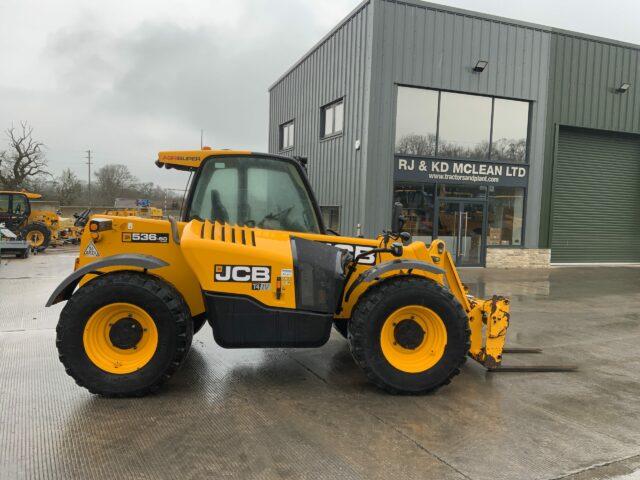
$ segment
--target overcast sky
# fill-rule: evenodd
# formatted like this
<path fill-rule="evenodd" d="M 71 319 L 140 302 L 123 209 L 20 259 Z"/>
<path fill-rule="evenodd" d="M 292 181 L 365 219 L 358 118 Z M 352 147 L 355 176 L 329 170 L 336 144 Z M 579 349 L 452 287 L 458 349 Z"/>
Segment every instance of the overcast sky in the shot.
<path fill-rule="evenodd" d="M 205 143 L 217 147 L 244 148 L 267 151 L 268 103 L 267 87 L 355 6 L 360 0 L 114 0 L 97 2 L 82 0 L 0 0 L 0 130 L 26 119 L 34 127 L 37 138 L 45 142 L 52 172 L 57 173 L 67 166 L 86 179 L 85 150 L 92 149 L 97 168 L 107 163 L 125 163 L 141 181 L 153 181 L 165 187 L 181 187 L 184 179 L 177 173 L 158 170 L 153 164 L 157 150 L 199 148 L 201 127 L 205 132 Z M 640 0 L 447 0 L 440 3 L 640 44 Z M 4 147 L 4 138 L 0 138 L 0 149 Z"/>

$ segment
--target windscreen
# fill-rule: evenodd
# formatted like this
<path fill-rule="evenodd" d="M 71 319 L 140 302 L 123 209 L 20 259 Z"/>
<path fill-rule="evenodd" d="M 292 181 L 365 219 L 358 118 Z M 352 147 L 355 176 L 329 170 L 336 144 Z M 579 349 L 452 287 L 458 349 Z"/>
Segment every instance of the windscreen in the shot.
<path fill-rule="evenodd" d="M 275 230 L 319 233 L 320 229 L 312 203 L 298 170 L 287 161 L 262 157 L 244 156 L 209 158 L 204 164 L 198 178 L 188 216 L 189 219 L 207 219 L 224 223 Z"/>

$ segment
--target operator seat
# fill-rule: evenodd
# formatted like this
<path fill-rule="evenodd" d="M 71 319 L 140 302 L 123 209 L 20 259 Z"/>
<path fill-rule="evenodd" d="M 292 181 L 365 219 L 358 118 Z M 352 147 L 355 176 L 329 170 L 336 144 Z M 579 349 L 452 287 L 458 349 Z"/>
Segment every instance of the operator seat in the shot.
<path fill-rule="evenodd" d="M 218 190 L 211 190 L 211 214 L 210 216 L 212 221 L 216 221 L 220 223 L 228 223 L 229 219 L 229 215 L 227 209 L 223 204 L 221 200 L 220 194 Z"/>

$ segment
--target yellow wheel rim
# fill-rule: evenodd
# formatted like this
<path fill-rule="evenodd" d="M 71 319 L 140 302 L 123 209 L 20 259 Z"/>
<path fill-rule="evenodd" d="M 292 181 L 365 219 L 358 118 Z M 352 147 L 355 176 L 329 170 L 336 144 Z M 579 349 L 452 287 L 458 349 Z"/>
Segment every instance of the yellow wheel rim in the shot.
<path fill-rule="evenodd" d="M 86 354 L 94 365 L 106 372 L 117 374 L 128 374 L 140 369 L 146 365 L 154 356 L 158 343 L 158 332 L 155 323 L 146 311 L 135 305 L 128 303 L 112 303 L 99 309 L 90 317 L 85 326 L 83 336 L 83 343 Z"/>
<path fill-rule="evenodd" d="M 42 232 L 35 230 L 28 232 L 26 236 L 26 239 L 32 247 L 37 247 L 41 246 L 44 242 L 44 235 Z"/>
<path fill-rule="evenodd" d="M 440 316 L 427 307 L 416 305 L 409 305 L 401 308 L 392 313 L 385 321 L 382 327 L 380 338 L 382 352 L 389 363 L 398 370 L 409 373 L 417 373 L 426 371 L 435 365 L 443 356 L 447 343 L 447 331 L 445 325 Z"/>

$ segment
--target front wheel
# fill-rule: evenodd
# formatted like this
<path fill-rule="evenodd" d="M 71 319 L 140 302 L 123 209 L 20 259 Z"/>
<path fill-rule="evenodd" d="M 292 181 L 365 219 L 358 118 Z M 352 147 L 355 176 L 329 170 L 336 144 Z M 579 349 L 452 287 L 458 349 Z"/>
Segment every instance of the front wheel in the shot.
<path fill-rule="evenodd" d="M 118 272 L 100 276 L 92 280 L 78 290 L 67 303 L 62 311 L 57 328 L 57 345 L 59 357 L 67 372 L 77 383 L 91 392 L 105 396 L 142 396 L 158 389 L 182 364 L 190 347 L 193 335 L 193 326 L 189 310 L 179 293 L 172 287 L 157 278 L 137 272 Z"/>
<path fill-rule="evenodd" d="M 50 244 L 52 235 L 50 229 L 44 224 L 40 222 L 34 222 L 26 225 L 20 232 L 21 237 L 28 242 L 33 250 L 37 252 L 44 251 Z"/>
<path fill-rule="evenodd" d="M 419 277 L 398 277 L 375 286 L 360 299 L 349 323 L 349 339 L 352 355 L 373 383 L 391 393 L 418 394 L 429 392 L 447 383 L 455 376 L 466 359 L 470 343 L 470 334 L 467 317 L 462 307 L 449 290 L 433 281 Z"/>

